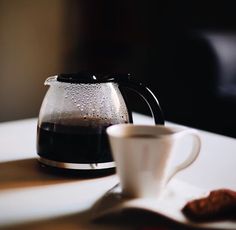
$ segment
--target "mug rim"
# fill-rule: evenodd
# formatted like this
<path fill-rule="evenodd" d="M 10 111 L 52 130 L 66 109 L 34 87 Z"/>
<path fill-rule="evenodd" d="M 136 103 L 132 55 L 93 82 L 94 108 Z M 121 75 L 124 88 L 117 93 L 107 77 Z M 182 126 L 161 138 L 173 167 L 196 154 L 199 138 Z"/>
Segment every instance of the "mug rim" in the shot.
<path fill-rule="evenodd" d="M 148 125 L 134 124 L 114 124 L 116 125 L 109 126 L 106 130 L 106 132 L 109 136 L 118 138 L 122 138 L 124 137 L 129 138 L 129 134 L 131 139 L 132 138 L 136 138 L 131 135 L 138 134 L 148 135 L 152 135 L 154 136 L 149 138 L 151 138 L 164 137 L 168 135 L 173 135 L 175 134 L 180 130 L 176 127 L 172 127 L 161 125 L 152 125 L 146 124 Z M 159 131 L 159 133 L 157 133 L 157 128 Z"/>

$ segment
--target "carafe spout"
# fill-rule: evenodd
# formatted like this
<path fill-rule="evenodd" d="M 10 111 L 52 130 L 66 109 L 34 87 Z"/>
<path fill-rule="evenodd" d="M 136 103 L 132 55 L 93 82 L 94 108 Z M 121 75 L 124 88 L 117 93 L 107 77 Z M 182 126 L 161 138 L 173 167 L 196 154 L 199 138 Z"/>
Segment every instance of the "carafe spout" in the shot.
<path fill-rule="evenodd" d="M 45 80 L 44 85 L 50 85 L 57 80 L 57 76 L 52 76 L 50 77 L 49 77 Z"/>

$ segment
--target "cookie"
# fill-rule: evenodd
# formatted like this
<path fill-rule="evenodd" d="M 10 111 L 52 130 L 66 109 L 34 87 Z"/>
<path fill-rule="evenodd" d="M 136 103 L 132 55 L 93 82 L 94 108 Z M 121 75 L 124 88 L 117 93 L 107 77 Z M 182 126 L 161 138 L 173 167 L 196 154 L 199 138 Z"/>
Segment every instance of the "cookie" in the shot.
<path fill-rule="evenodd" d="M 197 221 L 210 221 L 217 220 L 232 219 L 236 219 L 236 192 L 228 189 L 218 189 L 220 190 L 215 190 L 211 192 L 208 196 L 200 199 L 193 200 L 189 202 L 183 207 L 182 211 L 186 217 L 187 217 L 192 220 Z"/>

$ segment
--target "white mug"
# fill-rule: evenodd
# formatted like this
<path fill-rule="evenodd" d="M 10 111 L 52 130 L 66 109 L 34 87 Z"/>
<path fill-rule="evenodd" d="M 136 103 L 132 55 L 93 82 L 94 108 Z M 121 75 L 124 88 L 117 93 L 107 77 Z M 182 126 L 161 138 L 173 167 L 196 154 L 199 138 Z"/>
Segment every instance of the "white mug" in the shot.
<path fill-rule="evenodd" d="M 179 171 L 186 168 L 195 161 L 199 154 L 201 145 L 200 138 L 196 130 L 179 127 L 171 127 L 159 125 L 154 126 L 148 125 L 118 124 L 119 125 L 114 125 L 107 128 L 107 132 L 111 146 L 112 154 L 116 164 L 117 173 L 119 177 L 123 195 L 134 198 L 153 197 L 158 197 L 161 193 L 171 178 Z M 174 166 L 170 164 L 172 156 L 176 154 L 180 154 L 182 153 L 174 150 L 180 140 L 187 136 L 191 136 L 193 140 L 190 153 L 187 158 L 177 165 Z"/>

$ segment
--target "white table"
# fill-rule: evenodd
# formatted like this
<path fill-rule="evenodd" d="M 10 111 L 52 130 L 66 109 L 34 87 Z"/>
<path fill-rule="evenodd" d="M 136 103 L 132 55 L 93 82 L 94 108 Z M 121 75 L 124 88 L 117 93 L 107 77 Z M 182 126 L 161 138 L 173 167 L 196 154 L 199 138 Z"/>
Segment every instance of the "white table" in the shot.
<path fill-rule="evenodd" d="M 118 182 L 116 175 L 93 179 L 83 179 L 62 177 L 44 173 L 40 169 L 36 161 L 36 118 L 17 121 L 0 123 L 0 228 L 21 229 L 118 229 L 133 229 L 133 226 L 129 224 L 120 226 L 116 223 L 103 224 L 91 223 L 89 220 L 89 210 L 93 205 L 104 193 Z M 200 155 L 196 162 L 187 169 L 178 174 L 177 178 L 201 188 L 208 190 L 225 187 L 236 190 L 236 139 L 203 131 L 200 131 L 202 142 L 202 147 Z M 139 114 L 134 114 L 134 122 L 142 124 L 151 124 L 153 119 Z"/>

